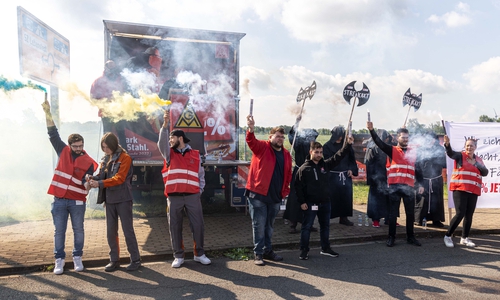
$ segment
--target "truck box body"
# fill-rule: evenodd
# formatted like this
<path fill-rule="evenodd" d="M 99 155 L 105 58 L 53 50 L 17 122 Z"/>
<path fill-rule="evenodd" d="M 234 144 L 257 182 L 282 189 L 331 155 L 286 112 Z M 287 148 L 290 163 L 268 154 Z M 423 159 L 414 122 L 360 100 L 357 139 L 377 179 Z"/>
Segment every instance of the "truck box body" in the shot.
<path fill-rule="evenodd" d="M 189 144 L 200 152 L 205 163 L 207 172 L 218 172 L 224 179 L 224 184 L 219 184 L 222 180 L 216 180 L 219 188 L 231 185 L 232 173 L 237 173 L 237 165 L 248 165 L 248 162 L 239 161 L 239 49 L 240 41 L 246 34 L 239 33 L 190 29 L 104 20 L 105 52 L 104 61 L 112 60 L 125 72 L 131 61 L 137 62 L 151 46 L 159 51 L 149 58 L 161 62 L 158 68 L 150 71 L 154 75 L 154 82 L 143 88 L 150 94 L 159 94 L 162 100 L 172 100 L 172 105 L 159 107 L 155 113 L 143 114 L 138 111 L 139 119 L 132 121 L 121 121 L 111 125 L 104 123 L 104 131 L 116 131 L 121 143 L 133 158 L 134 169 L 133 188 L 140 191 L 149 191 L 163 187 L 160 171 L 163 165 L 163 159 L 157 148 L 158 134 L 163 122 L 164 109 L 170 110 L 170 130 L 182 129 L 191 140 Z M 130 93 L 136 96 L 140 88 L 129 88 Z M 179 82 L 181 75 L 184 81 Z"/>

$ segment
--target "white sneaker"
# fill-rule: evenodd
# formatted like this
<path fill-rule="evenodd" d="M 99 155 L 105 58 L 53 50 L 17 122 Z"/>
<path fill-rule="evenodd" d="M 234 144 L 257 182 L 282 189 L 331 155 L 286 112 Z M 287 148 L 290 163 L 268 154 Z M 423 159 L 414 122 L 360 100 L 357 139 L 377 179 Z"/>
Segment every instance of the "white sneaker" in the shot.
<path fill-rule="evenodd" d="M 468 237 L 466 238 L 461 238 L 460 244 L 462 245 L 466 245 L 468 247 L 474 247 L 476 246 L 475 243 L 473 243 Z"/>
<path fill-rule="evenodd" d="M 208 259 L 204 253 L 203 255 L 199 256 L 194 256 L 194 261 L 199 262 L 204 265 L 208 265 L 211 264 L 211 260 L 209 258 Z"/>
<path fill-rule="evenodd" d="M 55 260 L 54 274 L 59 275 L 63 273 L 64 271 L 65 260 L 61 258 L 59 258 Z"/>
<path fill-rule="evenodd" d="M 446 236 L 446 234 L 444 238 L 444 242 L 446 246 L 446 247 L 450 247 L 450 248 L 454 247 L 454 244 L 451 236 Z"/>
<path fill-rule="evenodd" d="M 173 268 L 177 268 L 181 267 L 181 266 L 184 262 L 184 258 L 175 258 L 173 262 L 172 261 L 172 266 Z"/>
<path fill-rule="evenodd" d="M 80 256 L 74 256 L 73 259 L 74 266 L 74 270 L 77 272 L 80 272 L 84 270 L 84 267 L 82 261 L 82 257 Z"/>

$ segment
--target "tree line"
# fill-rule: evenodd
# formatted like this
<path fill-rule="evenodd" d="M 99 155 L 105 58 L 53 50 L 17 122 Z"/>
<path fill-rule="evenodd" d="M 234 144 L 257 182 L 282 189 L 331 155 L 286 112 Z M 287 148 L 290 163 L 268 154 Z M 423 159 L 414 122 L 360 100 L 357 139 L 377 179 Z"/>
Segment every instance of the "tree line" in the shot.
<path fill-rule="evenodd" d="M 445 133 L 442 122 L 438 121 L 427 125 L 419 123 L 417 119 L 409 119 L 406 126 L 410 133 L 413 134 L 423 133 L 431 131 L 439 135 L 444 135 Z M 500 117 L 499 119 L 495 112 L 495 117 L 490 117 L 486 115 L 481 115 L 479 118 L 479 122 L 500 122 Z M 257 134 L 267 134 L 274 127 L 267 127 L 255 126 L 254 131 Z M 319 128 L 321 129 L 316 129 L 320 135 L 331 135 L 331 129 L 325 128 Z M 353 134 L 369 134 L 369 131 L 365 128 L 357 130 L 353 130 Z M 280 125 L 280 127 L 283 127 L 287 133 L 291 130 L 292 126 L 286 125 Z M 396 133 L 398 128 L 394 129 L 386 130 L 392 134 Z M 248 127 L 240 127 L 240 132 L 245 132 Z"/>

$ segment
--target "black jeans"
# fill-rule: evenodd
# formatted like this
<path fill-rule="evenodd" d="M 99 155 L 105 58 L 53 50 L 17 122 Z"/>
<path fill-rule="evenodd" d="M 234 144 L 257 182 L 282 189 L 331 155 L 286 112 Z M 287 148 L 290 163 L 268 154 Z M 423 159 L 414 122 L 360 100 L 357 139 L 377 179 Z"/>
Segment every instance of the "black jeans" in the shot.
<path fill-rule="evenodd" d="M 477 201 L 478 196 L 474 194 L 462 191 L 453 191 L 453 199 L 455 207 L 456 213 L 450 222 L 450 226 L 446 234 L 447 236 L 451 236 L 462 220 L 463 218 L 463 228 L 462 237 L 465 238 L 469 236 L 470 231 L 474 212 L 476 207 Z"/>
<path fill-rule="evenodd" d="M 326 250 L 330 248 L 329 235 L 330 222 L 331 206 L 330 202 L 326 202 L 317 204 L 319 210 L 312 210 L 312 206 L 316 204 L 311 202 L 307 202 L 308 209 L 304 213 L 301 230 L 300 249 L 303 250 L 309 251 L 310 232 L 314 222 L 317 215 L 320 226 L 320 238 L 321 246 L 322 250 Z"/>
<path fill-rule="evenodd" d="M 389 236 L 395 237 L 396 231 L 396 220 L 399 212 L 400 202 L 402 198 L 405 209 L 406 219 L 406 230 L 407 238 L 414 237 L 414 220 L 415 198 L 415 190 L 411 187 L 407 185 L 401 184 L 395 184 L 389 186 L 389 196 L 388 194 L 389 202 Z"/>

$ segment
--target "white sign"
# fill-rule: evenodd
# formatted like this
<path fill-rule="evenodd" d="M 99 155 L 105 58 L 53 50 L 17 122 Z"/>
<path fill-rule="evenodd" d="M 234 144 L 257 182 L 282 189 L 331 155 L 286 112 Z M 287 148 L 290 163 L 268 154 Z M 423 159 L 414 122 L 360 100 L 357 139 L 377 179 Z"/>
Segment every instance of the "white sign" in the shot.
<path fill-rule="evenodd" d="M 40 20 L 18 5 L 18 29 L 19 49 L 20 69 L 21 75 L 53 86 L 58 86 L 69 80 L 70 68 L 70 41 L 55 31 Z"/>
<path fill-rule="evenodd" d="M 445 122 L 447 135 L 450 139 L 450 143 L 453 150 L 459 152 L 464 150 L 465 141 L 469 138 L 477 139 L 477 148 L 475 154 L 481 158 L 489 171 L 488 175 L 482 178 L 482 183 L 481 196 L 478 197 L 477 208 L 500 208 L 500 123 L 483 122 L 477 123 L 455 123 Z M 447 157 L 447 169 L 448 189 L 454 165 L 454 161 Z M 454 207 L 452 192 L 448 191 L 448 207 Z"/>

